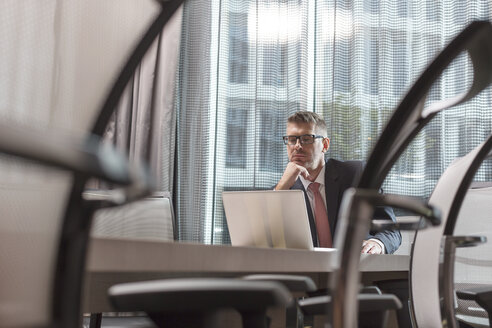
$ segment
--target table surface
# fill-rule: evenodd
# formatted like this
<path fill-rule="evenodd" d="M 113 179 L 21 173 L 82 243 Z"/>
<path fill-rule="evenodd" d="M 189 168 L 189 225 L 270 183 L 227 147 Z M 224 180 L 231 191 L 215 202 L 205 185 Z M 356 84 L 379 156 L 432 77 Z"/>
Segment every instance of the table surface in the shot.
<path fill-rule="evenodd" d="M 103 312 L 112 310 L 107 302 L 106 292 L 108 287 L 117 283 L 132 281 L 179 277 L 215 276 L 224 277 L 233 277 L 253 273 L 279 273 L 306 274 L 312 277 L 318 285 L 326 283 L 328 274 L 336 268 L 338 253 L 335 249 L 314 250 L 278 249 L 243 247 L 234 247 L 227 245 L 209 245 L 175 242 L 120 239 L 92 238 L 89 248 L 84 293 L 83 312 Z M 399 278 L 406 276 L 409 268 L 409 255 L 372 255 L 362 254 L 360 268 L 363 277 L 371 277 L 366 280 Z"/>

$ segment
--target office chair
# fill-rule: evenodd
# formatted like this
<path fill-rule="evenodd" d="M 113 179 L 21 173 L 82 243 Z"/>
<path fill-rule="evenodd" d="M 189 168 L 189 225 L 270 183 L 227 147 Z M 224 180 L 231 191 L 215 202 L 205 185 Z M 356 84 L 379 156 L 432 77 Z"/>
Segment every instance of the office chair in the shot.
<path fill-rule="evenodd" d="M 453 231 L 453 235 L 464 235 L 469 236 L 478 235 L 482 237 L 480 241 L 486 240 L 489 242 L 481 244 L 479 247 L 468 247 L 457 249 L 454 255 L 455 261 L 451 258 L 449 262 L 454 264 L 454 288 L 458 295 L 456 311 L 456 317 L 459 322 L 463 322 L 471 325 L 486 326 L 490 326 L 490 318 L 492 318 L 490 307 L 480 301 L 478 303 L 473 299 L 477 288 L 481 289 L 490 285 L 492 276 L 491 249 L 492 245 L 490 242 L 492 235 L 490 227 L 490 220 L 492 211 L 490 199 L 492 199 L 492 183 L 472 183 L 464 199 Z M 467 294 L 469 294 L 469 289 L 472 289 L 470 298 Z M 453 279 L 448 280 L 453 283 Z M 484 302 L 488 301 L 485 297 Z"/>
<path fill-rule="evenodd" d="M 94 209 L 91 203 L 84 202 L 75 192 L 67 196 L 70 187 L 75 187 L 94 177 L 126 188 L 124 203 L 137 199 L 147 193 L 151 185 L 144 170 L 132 167 L 122 156 L 92 139 L 88 144 L 83 140 L 67 140 L 65 135 L 44 131 L 24 130 L 2 122 L 0 126 L 0 152 L 23 160 L 1 157 L 12 170 L 2 174 L 3 185 L 0 192 L 2 203 L 1 247 L 8 252 L 2 256 L 2 295 L 0 299 L 2 306 L 0 317 L 3 326 L 45 326 L 78 327 L 80 320 L 80 289 L 83 272 L 88 229 Z M 27 174 L 29 180 L 12 176 L 8 173 Z"/>
<path fill-rule="evenodd" d="M 289 328 L 304 327 L 304 319 L 305 313 L 303 313 L 300 307 L 300 300 L 305 297 L 309 296 L 310 294 L 318 291 L 318 287 L 310 277 L 299 275 L 271 274 L 251 274 L 240 278 L 247 280 L 260 281 L 272 281 L 280 283 L 285 286 L 294 297 L 294 300 L 290 306 L 286 308 L 286 314 L 285 318 L 286 322 L 285 328 Z"/>
<path fill-rule="evenodd" d="M 439 225 L 439 211 L 431 205 L 418 203 L 405 197 L 377 194 L 379 189 L 392 166 L 410 142 L 417 134 L 438 112 L 471 99 L 489 85 L 492 79 L 492 27 L 490 23 L 476 21 L 467 27 L 437 56 L 407 93 L 388 122 L 370 155 L 356 189 L 347 191 L 344 197 L 341 216 L 346 223 L 341 227 L 344 231 L 336 246 L 342 251 L 340 269 L 335 272 L 331 283 L 332 295 L 330 306 L 331 314 L 330 319 L 333 327 L 356 327 L 356 319 L 353 313 L 357 306 L 358 285 L 360 272 L 358 271 L 360 246 L 367 230 L 396 228 L 403 229 L 413 229 Z M 424 109 L 425 100 L 433 83 L 437 80 L 447 66 L 462 52 L 467 52 L 473 64 L 474 76 L 473 82 L 468 92 L 453 98 L 433 103 Z M 428 219 L 402 224 L 395 224 L 387 222 L 374 222 L 370 221 L 374 206 L 395 206 L 410 209 Z M 415 286 L 422 281 L 413 279 Z"/>
<path fill-rule="evenodd" d="M 489 326 L 492 321 L 492 286 L 487 261 L 490 244 L 485 244 L 476 249 L 470 250 L 460 250 L 459 262 L 455 261 L 457 248 L 477 246 L 487 241 L 488 224 L 487 220 L 490 216 L 490 211 L 486 211 L 490 206 L 490 188 L 469 189 L 472 180 L 483 161 L 489 156 L 492 149 L 492 134 L 488 139 L 463 158 L 459 159 L 463 172 L 461 178 L 459 189 L 455 194 L 443 234 L 443 259 L 440 268 L 440 282 L 441 314 L 448 327 L 459 327 L 463 323 L 473 326 Z M 468 235 L 471 230 L 479 235 Z M 476 225 L 482 226 L 484 229 L 477 229 Z M 466 235 L 455 235 L 464 231 Z M 456 303 L 455 292 L 458 299 Z M 457 230 L 459 221 L 461 221 Z"/>
<path fill-rule="evenodd" d="M 412 260 L 410 273 L 411 311 L 414 327 L 458 327 L 454 307 L 454 290 L 453 271 L 454 263 L 452 259 L 456 245 L 463 246 L 470 246 L 481 241 L 481 238 L 469 237 L 460 237 L 446 234 L 446 230 L 455 221 L 464 197 L 473 178 L 484 157 L 492 147 L 492 137 L 477 147 L 467 155 L 454 161 L 443 173 L 429 199 L 429 204 L 441 208 L 443 225 L 434 228 L 416 232 L 412 252 Z"/>
<path fill-rule="evenodd" d="M 129 164 L 125 158 L 99 139 L 100 133 L 94 131 L 92 125 L 104 124 L 105 117 L 110 115 L 114 107 L 101 105 L 107 89 L 122 65 L 122 54 L 128 53 L 140 37 L 149 16 L 143 15 L 134 21 L 124 38 L 109 37 L 125 24 L 117 24 L 125 20 L 125 11 L 114 10 L 108 14 L 109 1 L 99 8 L 96 1 L 62 3 L 55 1 L 48 1 L 38 5 L 29 4 L 31 10 L 25 10 L 23 2 L 2 2 L 0 38 L 2 69 L 0 80 L 1 103 L 0 108 L 0 186 L 1 217 L 0 228 L 0 290 L 0 322 L 3 327 L 80 327 L 80 300 L 87 242 L 94 203 L 83 201 L 81 194 L 88 179 L 97 178 L 119 187 L 122 197 L 118 203 L 123 204 L 146 195 L 151 185 L 143 168 Z M 146 6 L 142 3 L 135 12 L 142 13 Z M 117 7 L 124 3 L 117 0 Z M 104 18 L 106 25 L 99 18 Z"/>
<path fill-rule="evenodd" d="M 127 205 L 97 210 L 94 216 L 91 232 L 91 237 L 96 238 L 116 238 L 146 240 L 172 241 L 176 239 L 177 231 L 172 203 L 169 192 L 154 192 L 146 198 Z M 84 199 L 97 200 L 104 200 L 108 191 L 100 190 L 86 190 L 83 195 Z"/>
<path fill-rule="evenodd" d="M 328 305 L 331 301 L 331 297 L 323 294 L 327 292 L 318 288 L 311 278 L 305 276 L 293 275 L 257 274 L 242 277 L 243 279 L 265 281 L 274 281 L 279 282 L 284 285 L 287 289 L 297 297 L 296 301 L 286 310 L 286 327 L 302 327 L 314 320 L 314 316 L 323 315 L 327 314 Z M 359 309 L 359 314 L 364 320 L 364 327 L 369 327 L 373 328 L 382 327 L 386 327 L 389 316 L 389 311 L 400 309 L 402 306 L 400 301 L 396 296 L 388 294 L 383 295 L 380 289 L 375 286 L 367 286 L 360 288 L 358 297 Z"/>

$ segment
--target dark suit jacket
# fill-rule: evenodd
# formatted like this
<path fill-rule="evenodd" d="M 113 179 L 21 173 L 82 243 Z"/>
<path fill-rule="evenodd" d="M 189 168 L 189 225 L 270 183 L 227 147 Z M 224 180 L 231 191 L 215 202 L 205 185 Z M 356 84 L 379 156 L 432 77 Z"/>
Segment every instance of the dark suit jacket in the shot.
<path fill-rule="evenodd" d="M 344 191 L 353 186 L 363 169 L 363 162 L 359 161 L 340 161 L 333 159 L 328 159 L 325 164 L 325 189 L 327 206 L 327 210 L 332 237 L 334 239 L 340 207 Z M 397 230 L 389 230 L 375 233 L 369 232 L 367 239 L 372 238 L 378 239 L 385 245 L 386 253 L 392 253 L 396 251 L 401 243 L 401 233 Z M 314 246 L 319 246 L 314 216 L 305 189 L 300 179 L 297 179 L 296 183 L 290 188 L 304 191 L 304 192 Z M 396 221 L 394 213 L 392 209 L 388 207 L 380 208 L 376 208 L 373 219 L 386 219 Z"/>

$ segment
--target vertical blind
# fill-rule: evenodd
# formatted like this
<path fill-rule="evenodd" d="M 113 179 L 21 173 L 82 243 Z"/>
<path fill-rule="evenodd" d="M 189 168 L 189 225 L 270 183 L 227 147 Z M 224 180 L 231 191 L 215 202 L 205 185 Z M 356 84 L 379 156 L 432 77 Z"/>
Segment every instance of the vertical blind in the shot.
<path fill-rule="evenodd" d="M 491 16 L 490 2 L 484 1 L 445 1 L 416 0 L 405 2 L 367 0 L 361 1 L 337 0 L 325 1 L 257 0 L 253 1 L 233 0 L 198 1 L 187 2 L 184 10 L 177 90 L 177 137 L 175 163 L 175 197 L 180 239 L 208 243 L 229 243 L 229 238 L 222 205 L 221 193 L 226 190 L 268 189 L 273 187 L 281 176 L 288 160 L 281 137 L 285 132 L 285 119 L 298 110 L 310 110 L 321 114 L 327 122 L 331 146 L 326 156 L 342 160 L 366 158 L 390 115 L 406 91 L 436 54 L 473 19 L 489 20 Z M 473 100 L 440 114 L 421 132 L 389 174 L 384 186 L 385 192 L 428 197 L 443 170 L 455 157 L 464 155 L 491 133 L 490 88 Z M 427 102 L 450 97 L 466 90 L 472 78 L 469 60 L 464 54 L 448 69 L 432 89 Z M 490 179 L 490 169 L 485 164 L 477 175 L 477 179 Z"/>

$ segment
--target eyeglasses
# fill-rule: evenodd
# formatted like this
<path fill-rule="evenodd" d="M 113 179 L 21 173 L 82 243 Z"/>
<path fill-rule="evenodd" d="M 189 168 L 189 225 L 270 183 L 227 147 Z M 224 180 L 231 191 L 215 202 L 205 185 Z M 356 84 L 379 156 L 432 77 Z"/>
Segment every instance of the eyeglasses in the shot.
<path fill-rule="evenodd" d="M 296 136 L 283 136 L 283 140 L 285 145 L 296 145 L 298 139 L 300 140 L 300 144 L 313 144 L 316 138 L 324 138 L 324 137 L 320 135 L 308 134 L 304 134 L 306 135 Z"/>

